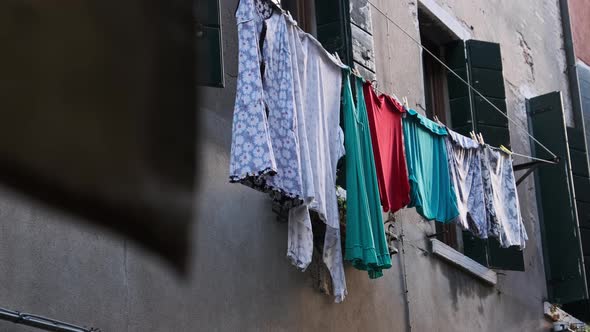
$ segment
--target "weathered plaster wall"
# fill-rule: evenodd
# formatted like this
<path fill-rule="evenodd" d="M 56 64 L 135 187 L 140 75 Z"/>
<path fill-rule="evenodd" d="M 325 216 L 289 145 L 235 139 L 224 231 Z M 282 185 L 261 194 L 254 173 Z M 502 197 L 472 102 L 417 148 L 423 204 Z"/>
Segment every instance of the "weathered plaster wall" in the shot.
<path fill-rule="evenodd" d="M 588 42 L 590 37 L 590 25 L 588 21 L 590 17 L 590 2 L 583 0 L 569 0 L 569 9 L 571 17 L 572 31 L 574 39 L 574 46 L 577 58 L 583 61 L 585 64 L 590 65 L 590 43 Z"/>
<path fill-rule="evenodd" d="M 335 306 L 333 299 L 313 289 L 310 276 L 291 267 L 286 257 L 287 225 L 276 222 L 267 197 L 243 186 L 227 183 L 231 134 L 231 125 L 237 68 L 237 40 L 234 15 L 236 0 L 223 0 L 222 5 L 223 37 L 227 86 L 223 89 L 204 89 L 203 104 L 199 111 L 201 118 L 201 153 L 198 159 L 201 163 L 200 186 L 195 198 L 196 217 L 193 227 L 190 272 L 185 276 L 177 276 L 156 258 L 146 254 L 128 242 L 34 203 L 5 190 L 0 191 L 0 306 L 36 313 L 83 325 L 99 327 L 104 331 L 351 331 L 359 330 L 376 331 L 402 330 L 405 325 L 404 311 L 399 263 L 395 261 L 393 270 L 377 281 L 370 281 L 365 273 L 346 267 L 349 296 L 344 303 Z M 0 331 L 33 331 L 32 329 L 0 321 Z"/>
<path fill-rule="evenodd" d="M 405 236 L 405 245 L 393 259 L 394 267 L 379 280 L 369 281 L 366 274 L 347 267 L 348 297 L 344 303 L 335 306 L 330 298 L 312 289 L 309 275 L 294 270 L 286 259 L 286 225 L 275 222 L 267 197 L 243 186 L 226 183 L 231 133 L 231 121 L 237 69 L 237 47 L 234 14 L 237 0 L 222 0 L 222 12 L 225 67 L 227 86 L 223 89 L 205 89 L 201 109 L 201 186 L 195 198 L 196 215 L 192 235 L 191 270 L 186 276 L 177 276 L 156 258 L 146 254 L 130 243 L 5 190 L 0 190 L 0 306 L 33 312 L 80 324 L 99 327 L 106 331 L 482 331 L 542 331 L 548 329 L 543 314 L 542 298 L 546 295 L 540 240 L 531 179 L 520 185 L 520 196 L 529 239 L 525 254 L 526 272 L 506 272 L 500 275 L 498 287 L 490 287 L 428 254 L 425 235 L 434 233 L 434 225 L 423 221 L 411 208 L 397 214 L 397 232 Z M 473 38 L 498 42 L 502 45 L 510 115 L 525 125 L 524 98 L 555 90 L 567 91 L 557 1 L 522 0 L 486 1 L 449 0 L 437 2 L 466 26 L 473 26 Z M 415 108 L 424 103 L 419 49 L 379 13 L 372 11 L 378 85 L 380 90 L 407 97 Z M 373 4 L 417 38 L 417 5 L 415 1 L 372 0 Z M 528 140 L 513 127 L 512 137 L 515 151 L 528 153 Z M 5 322 L 0 322 L 1 331 L 34 331 Z M 404 271 L 408 282 L 405 294 Z"/>
<path fill-rule="evenodd" d="M 526 273 L 502 271 L 497 287 L 487 286 L 425 253 L 428 245 L 424 235 L 436 233 L 434 224 L 424 222 L 411 210 L 401 211 L 396 217 L 399 222 L 398 233 L 403 226 L 406 241 L 411 243 L 405 247 L 407 266 L 411 324 L 416 331 L 453 330 L 446 322 L 458 322 L 458 330 L 510 331 L 515 330 L 539 330 L 547 326 L 540 312 L 546 292 L 540 233 L 532 177 L 519 186 L 519 196 L 526 227 L 530 238 L 525 251 Z M 526 129 L 525 99 L 556 90 L 563 91 L 567 122 L 571 124 L 572 119 L 566 75 L 559 7 L 557 1 L 435 1 L 446 14 L 469 30 L 472 38 L 501 43 L 509 115 Z M 411 107 L 423 112 L 424 102 L 419 48 L 380 12 L 373 10 L 377 72 L 380 87 L 386 92 L 408 97 Z M 382 0 L 372 0 L 371 3 L 419 41 L 417 21 L 417 1 L 394 2 Z M 514 151 L 529 154 L 529 141 L 526 135 L 511 124 L 511 137 Z"/>

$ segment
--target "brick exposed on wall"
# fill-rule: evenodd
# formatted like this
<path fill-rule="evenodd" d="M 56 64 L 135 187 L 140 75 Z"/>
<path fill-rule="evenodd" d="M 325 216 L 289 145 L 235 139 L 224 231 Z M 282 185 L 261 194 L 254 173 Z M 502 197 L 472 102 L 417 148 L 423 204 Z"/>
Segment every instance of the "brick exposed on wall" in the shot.
<path fill-rule="evenodd" d="M 588 65 L 590 65 L 590 24 L 588 24 L 588 20 L 590 17 L 590 2 L 586 0 L 570 0 L 569 3 L 573 34 L 574 36 L 574 46 L 577 57 Z"/>

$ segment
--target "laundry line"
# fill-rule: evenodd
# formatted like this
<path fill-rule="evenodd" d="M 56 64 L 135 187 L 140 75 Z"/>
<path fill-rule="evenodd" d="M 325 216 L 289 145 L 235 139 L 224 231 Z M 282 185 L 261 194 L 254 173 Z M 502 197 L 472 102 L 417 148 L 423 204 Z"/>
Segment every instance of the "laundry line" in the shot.
<path fill-rule="evenodd" d="M 339 58 L 328 51 L 324 47 L 315 37 L 306 31 L 303 30 L 292 17 L 289 11 L 284 10 L 281 5 L 273 0 L 265 0 L 272 8 L 276 10 L 287 18 L 287 23 L 295 27 L 298 31 L 304 35 L 321 51 L 331 60 L 334 64 L 343 69 L 349 69 L 349 66 L 341 62 Z M 237 12 L 239 5 L 240 0 L 236 6 L 235 12 Z"/>
<path fill-rule="evenodd" d="M 511 155 L 514 155 L 526 158 L 537 161 L 552 164 L 557 164 L 557 161 L 553 160 L 550 160 L 539 158 L 534 157 L 513 152 L 510 152 Z M 487 145 L 496 150 L 504 151 L 500 148 L 491 146 L 492 145 Z M 558 159 L 560 158 L 555 157 Z"/>
<path fill-rule="evenodd" d="M 517 156 L 549 164 L 557 164 L 559 158 L 548 148 L 527 131 L 529 130 L 522 126 L 503 112 L 487 98 L 475 88 L 461 77 L 461 76 L 449 67 L 439 58 L 424 46 L 409 33 L 377 7 L 373 3 L 369 2 L 373 8 L 377 10 L 381 14 L 404 34 L 409 38 L 418 46 L 425 51 L 445 68 L 473 91 L 491 106 L 495 110 L 511 122 L 516 127 L 528 135 L 527 136 L 535 142 L 552 156 L 552 160 L 542 159 L 527 155 L 511 152 L 511 154 Z M 296 25 L 295 27 L 309 37 L 313 44 L 321 50 L 338 66 L 344 69 L 351 69 L 350 67 L 342 63 L 337 53 L 333 55 L 325 49 L 321 43 L 314 37 L 300 28 L 292 19 L 289 13 L 282 8 L 275 2 L 271 0 L 266 0 L 273 8 L 290 18 L 288 23 Z M 356 73 L 352 72 L 353 75 L 357 76 L 366 81 L 368 81 Z M 395 94 L 394 96 L 398 101 L 406 106 Z M 384 93 L 376 89 L 379 93 L 383 94 Z"/>
<path fill-rule="evenodd" d="M 390 18 L 381 10 L 369 1 L 370 5 L 375 9 L 404 34 L 423 50 L 426 52 L 457 78 L 491 106 L 495 110 L 511 122 L 515 126 L 519 129 L 524 132 L 535 142 L 552 156 L 554 160 L 541 159 L 521 154 L 513 153 L 512 154 L 552 164 L 557 164 L 558 157 L 548 148 L 538 140 L 525 128 L 511 118 L 501 110 L 468 82 L 463 79 L 460 75 L 453 70 L 434 54 L 424 46 L 409 33 L 398 24 Z"/>
<path fill-rule="evenodd" d="M 539 158 L 510 151 L 510 154 L 513 155 L 522 157 L 540 162 L 550 164 L 556 164 L 558 163 L 557 158 L 553 160 L 550 160 Z M 394 93 L 393 95 L 394 99 L 405 107 L 407 107 L 406 103 L 398 98 Z M 367 80 L 361 76 L 358 72 L 354 71 L 352 71 L 352 75 L 359 78 L 363 80 Z M 488 146 L 496 150 L 499 150 L 505 152 L 507 152 L 498 147 L 495 147 L 488 144 L 485 144 Z M 374 90 L 381 94 L 383 94 L 388 95 L 375 87 L 373 86 Z M 373 82 L 370 83 L 373 84 Z"/>

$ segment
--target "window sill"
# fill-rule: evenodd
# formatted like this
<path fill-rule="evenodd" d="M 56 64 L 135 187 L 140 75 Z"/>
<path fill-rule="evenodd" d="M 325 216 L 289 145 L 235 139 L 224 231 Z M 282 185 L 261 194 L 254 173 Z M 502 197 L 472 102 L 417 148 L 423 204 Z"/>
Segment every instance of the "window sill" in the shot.
<path fill-rule="evenodd" d="M 470 258 L 457 251 L 451 247 L 436 239 L 431 239 L 431 252 L 435 255 L 451 264 L 456 266 L 478 278 L 488 284 L 493 286 L 497 284 L 497 273 L 490 269 L 482 265 Z"/>

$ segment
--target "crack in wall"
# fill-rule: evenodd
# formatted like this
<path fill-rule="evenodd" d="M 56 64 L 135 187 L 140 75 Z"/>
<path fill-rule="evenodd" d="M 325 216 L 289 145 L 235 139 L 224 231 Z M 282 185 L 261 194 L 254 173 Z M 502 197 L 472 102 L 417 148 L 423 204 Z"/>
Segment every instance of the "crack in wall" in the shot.
<path fill-rule="evenodd" d="M 519 45 L 522 51 L 523 57 L 525 62 L 528 66 L 530 70 L 533 82 L 535 81 L 534 62 L 533 57 L 532 50 L 528 43 L 521 32 L 517 32 L 518 35 Z"/>
<path fill-rule="evenodd" d="M 456 18 L 463 27 L 467 30 L 474 31 L 474 27 L 461 18 L 457 17 Z"/>

